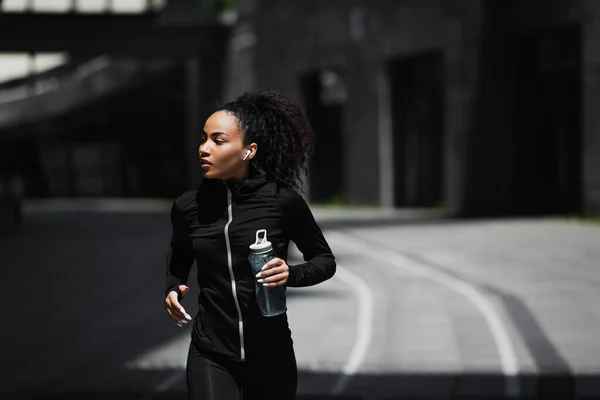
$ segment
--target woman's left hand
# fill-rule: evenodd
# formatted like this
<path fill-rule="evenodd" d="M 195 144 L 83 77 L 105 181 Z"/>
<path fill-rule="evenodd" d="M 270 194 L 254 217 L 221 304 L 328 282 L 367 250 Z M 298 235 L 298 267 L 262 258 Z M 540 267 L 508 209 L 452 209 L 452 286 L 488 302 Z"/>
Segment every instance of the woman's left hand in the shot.
<path fill-rule="evenodd" d="M 285 261 L 279 258 L 274 258 L 268 262 L 256 276 L 259 283 L 263 283 L 264 286 L 269 287 L 273 287 L 280 286 L 284 285 L 287 281 L 289 276 L 289 267 Z"/>

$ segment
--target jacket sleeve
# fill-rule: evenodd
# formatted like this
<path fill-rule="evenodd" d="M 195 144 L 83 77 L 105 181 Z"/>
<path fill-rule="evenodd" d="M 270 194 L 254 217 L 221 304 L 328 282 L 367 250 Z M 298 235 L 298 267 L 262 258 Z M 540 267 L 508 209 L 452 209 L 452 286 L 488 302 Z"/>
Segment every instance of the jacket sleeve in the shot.
<path fill-rule="evenodd" d="M 286 199 L 283 206 L 283 214 L 284 230 L 303 255 L 304 263 L 289 266 L 289 274 L 287 286 L 292 287 L 300 287 L 316 285 L 330 278 L 335 274 L 336 268 L 335 258 L 327 242 L 310 209 L 303 198 L 298 194 L 294 192 L 290 198 Z"/>
<path fill-rule="evenodd" d="M 183 298 L 179 289 L 179 285 L 186 284 L 189 276 L 190 269 L 194 261 L 191 244 L 188 234 L 188 229 L 183 212 L 177 202 L 174 202 L 170 212 L 170 217 L 172 228 L 172 235 L 167 258 L 165 297 L 173 290 L 177 292 L 180 300 Z"/>

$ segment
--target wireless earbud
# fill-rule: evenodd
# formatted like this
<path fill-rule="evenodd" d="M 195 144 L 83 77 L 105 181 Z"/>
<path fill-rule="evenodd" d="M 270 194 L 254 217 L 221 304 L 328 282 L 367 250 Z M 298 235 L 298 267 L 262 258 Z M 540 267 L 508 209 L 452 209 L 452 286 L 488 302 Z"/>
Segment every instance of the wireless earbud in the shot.
<path fill-rule="evenodd" d="M 247 152 L 245 156 L 244 155 L 243 160 L 247 160 L 245 159 L 251 154 L 251 150 L 247 150 Z"/>

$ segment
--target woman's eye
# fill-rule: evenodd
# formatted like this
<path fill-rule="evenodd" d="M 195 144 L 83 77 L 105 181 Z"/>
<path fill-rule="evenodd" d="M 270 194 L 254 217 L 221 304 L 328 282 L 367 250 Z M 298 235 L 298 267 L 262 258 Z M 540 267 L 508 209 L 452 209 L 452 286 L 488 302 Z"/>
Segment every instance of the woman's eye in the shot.
<path fill-rule="evenodd" d="M 215 142 L 217 145 L 220 145 L 224 143 L 224 141 L 220 139 L 216 139 Z"/>

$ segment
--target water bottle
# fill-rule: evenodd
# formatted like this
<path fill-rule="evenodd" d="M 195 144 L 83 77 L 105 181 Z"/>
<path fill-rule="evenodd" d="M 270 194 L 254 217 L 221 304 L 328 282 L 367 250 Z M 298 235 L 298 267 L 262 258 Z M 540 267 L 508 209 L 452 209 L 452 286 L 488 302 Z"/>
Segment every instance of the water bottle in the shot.
<path fill-rule="evenodd" d="M 255 289 L 257 302 L 262 315 L 266 317 L 270 317 L 282 314 L 286 311 L 286 295 L 284 286 L 270 287 L 266 287 L 255 280 Z M 250 248 L 248 259 L 253 271 L 254 276 L 259 273 L 264 265 L 269 261 L 277 257 L 272 245 L 267 239 L 267 230 L 261 229 L 256 232 L 256 239 L 255 243 L 249 246 Z"/>

